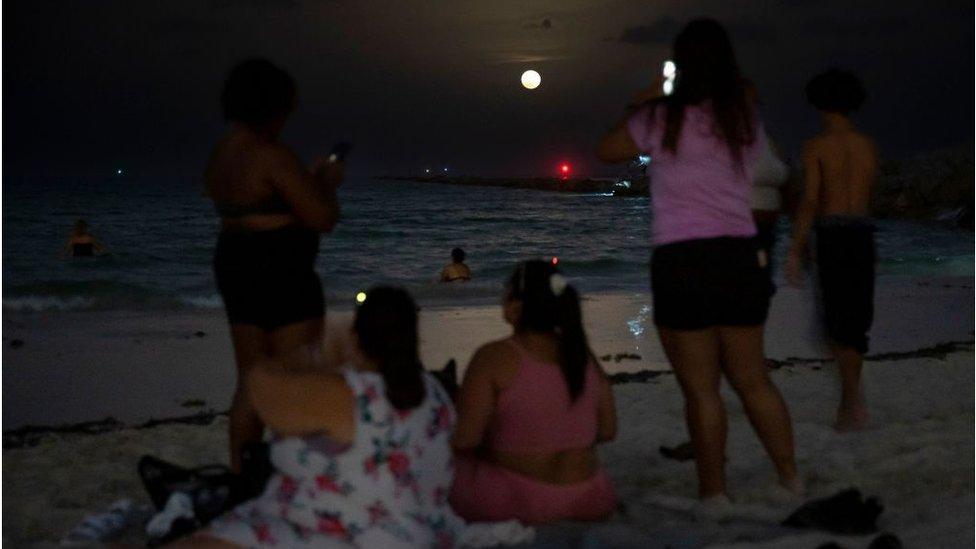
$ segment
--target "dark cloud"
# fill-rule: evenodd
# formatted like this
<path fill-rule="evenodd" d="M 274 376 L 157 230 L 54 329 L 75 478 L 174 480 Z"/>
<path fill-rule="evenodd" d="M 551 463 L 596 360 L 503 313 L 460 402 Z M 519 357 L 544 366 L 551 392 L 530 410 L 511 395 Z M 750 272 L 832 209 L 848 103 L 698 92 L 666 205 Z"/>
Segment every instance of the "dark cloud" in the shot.
<path fill-rule="evenodd" d="M 662 16 L 648 24 L 625 28 L 620 37 L 621 42 L 638 45 L 669 45 L 685 23 L 671 16 Z M 777 36 L 776 30 L 771 26 L 764 24 L 747 21 L 740 22 L 724 22 L 733 40 L 749 42 L 767 42 L 776 40 Z"/>
<path fill-rule="evenodd" d="M 551 18 L 546 17 L 540 22 L 535 21 L 529 22 L 523 25 L 523 28 L 530 29 L 539 29 L 548 30 L 552 28 L 552 22 Z"/>
<path fill-rule="evenodd" d="M 276 9 L 283 9 L 287 10 L 297 8 L 301 5 L 297 0 L 211 0 L 211 7 L 218 9 L 247 8 Z"/>
<path fill-rule="evenodd" d="M 170 17 L 149 22 L 147 25 L 150 30 L 166 34 L 204 34 L 218 32 L 225 24 L 215 20 L 189 17 Z"/>
<path fill-rule="evenodd" d="M 638 45 L 651 45 L 670 44 L 681 27 L 681 23 L 676 19 L 670 16 L 663 16 L 648 24 L 625 28 L 620 38 L 621 42 Z"/>
<path fill-rule="evenodd" d="M 908 31 L 913 24 L 907 17 L 899 16 L 888 16 L 874 19 L 851 18 L 843 19 L 832 17 L 819 17 L 809 21 L 807 28 L 819 34 L 825 34 L 838 39 L 866 39 L 887 38 L 893 35 L 900 37 L 902 33 Z"/>
<path fill-rule="evenodd" d="M 776 30 L 772 26 L 764 24 L 749 22 L 733 22 L 726 25 L 733 41 L 758 42 L 768 43 L 777 40 L 778 36 Z"/>

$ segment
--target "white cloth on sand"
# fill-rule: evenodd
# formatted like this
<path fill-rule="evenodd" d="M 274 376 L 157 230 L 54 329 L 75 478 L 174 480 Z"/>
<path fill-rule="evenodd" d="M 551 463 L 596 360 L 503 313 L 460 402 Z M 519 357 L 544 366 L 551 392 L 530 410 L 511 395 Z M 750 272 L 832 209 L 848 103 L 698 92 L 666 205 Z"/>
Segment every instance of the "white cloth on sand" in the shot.
<path fill-rule="evenodd" d="M 515 545 L 534 542 L 536 535 L 535 528 L 522 525 L 518 520 L 511 520 L 498 522 L 478 522 L 468 523 L 461 533 L 459 545 L 466 548 L 479 548 L 503 545 Z"/>

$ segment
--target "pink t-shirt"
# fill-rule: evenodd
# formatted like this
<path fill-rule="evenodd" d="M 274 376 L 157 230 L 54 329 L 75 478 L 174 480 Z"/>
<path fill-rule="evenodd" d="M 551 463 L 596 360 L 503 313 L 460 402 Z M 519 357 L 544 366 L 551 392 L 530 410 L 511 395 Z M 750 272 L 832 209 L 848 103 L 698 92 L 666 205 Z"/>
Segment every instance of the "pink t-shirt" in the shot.
<path fill-rule="evenodd" d="M 654 245 L 660 245 L 682 241 L 726 236 L 745 237 L 756 235 L 750 204 L 752 188 L 753 170 L 765 137 L 758 120 L 755 141 L 744 149 L 742 170 L 737 166 L 724 140 L 714 134 L 710 105 L 705 104 L 685 107 L 684 120 L 675 153 L 663 149 L 662 142 L 665 126 L 665 109 L 663 105 L 656 106 L 652 118 L 650 106 L 642 108 L 627 119 L 627 129 L 639 151 L 652 157 L 647 169 L 652 197 L 652 228 Z"/>

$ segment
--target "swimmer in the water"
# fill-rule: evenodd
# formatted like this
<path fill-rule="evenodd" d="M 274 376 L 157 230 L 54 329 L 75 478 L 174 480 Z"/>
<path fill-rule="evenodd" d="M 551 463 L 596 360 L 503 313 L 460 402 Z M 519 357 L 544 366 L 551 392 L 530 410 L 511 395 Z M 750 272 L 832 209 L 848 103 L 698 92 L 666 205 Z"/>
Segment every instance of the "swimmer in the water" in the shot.
<path fill-rule="evenodd" d="M 471 277 L 471 273 L 470 269 L 464 262 L 466 255 L 462 248 L 454 248 L 451 253 L 452 259 L 452 263 L 448 264 L 442 271 L 440 279 L 441 282 L 455 282 L 459 281 L 464 282 L 470 281 Z"/>
<path fill-rule="evenodd" d="M 86 220 L 79 219 L 75 224 L 67 243 L 66 250 L 68 254 L 74 257 L 91 257 L 95 255 L 104 253 L 104 248 L 94 235 L 89 232 Z"/>

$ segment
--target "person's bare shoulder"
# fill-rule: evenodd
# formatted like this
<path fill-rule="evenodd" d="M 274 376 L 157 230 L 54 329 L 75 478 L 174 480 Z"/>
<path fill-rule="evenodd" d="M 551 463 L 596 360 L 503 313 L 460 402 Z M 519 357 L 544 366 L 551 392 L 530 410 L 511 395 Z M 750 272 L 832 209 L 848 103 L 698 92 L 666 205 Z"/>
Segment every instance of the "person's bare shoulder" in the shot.
<path fill-rule="evenodd" d="M 868 135 L 860 132 L 855 132 L 855 138 L 858 143 L 859 148 L 867 154 L 869 154 L 876 160 L 878 156 L 878 147 L 874 139 Z"/>
<path fill-rule="evenodd" d="M 517 356 L 512 346 L 506 338 L 487 343 L 478 348 L 471 360 L 468 373 L 478 373 L 487 375 L 497 381 L 517 365 Z"/>
<path fill-rule="evenodd" d="M 253 153 L 265 163 L 272 165 L 280 165 L 285 164 L 290 166 L 301 165 L 301 160 L 293 151 L 283 144 L 267 142 L 257 142 L 252 145 L 253 149 Z"/>
<path fill-rule="evenodd" d="M 802 145 L 802 157 L 805 162 L 816 161 L 822 156 L 822 152 L 826 144 L 825 137 L 821 135 L 818 135 L 804 141 Z"/>

